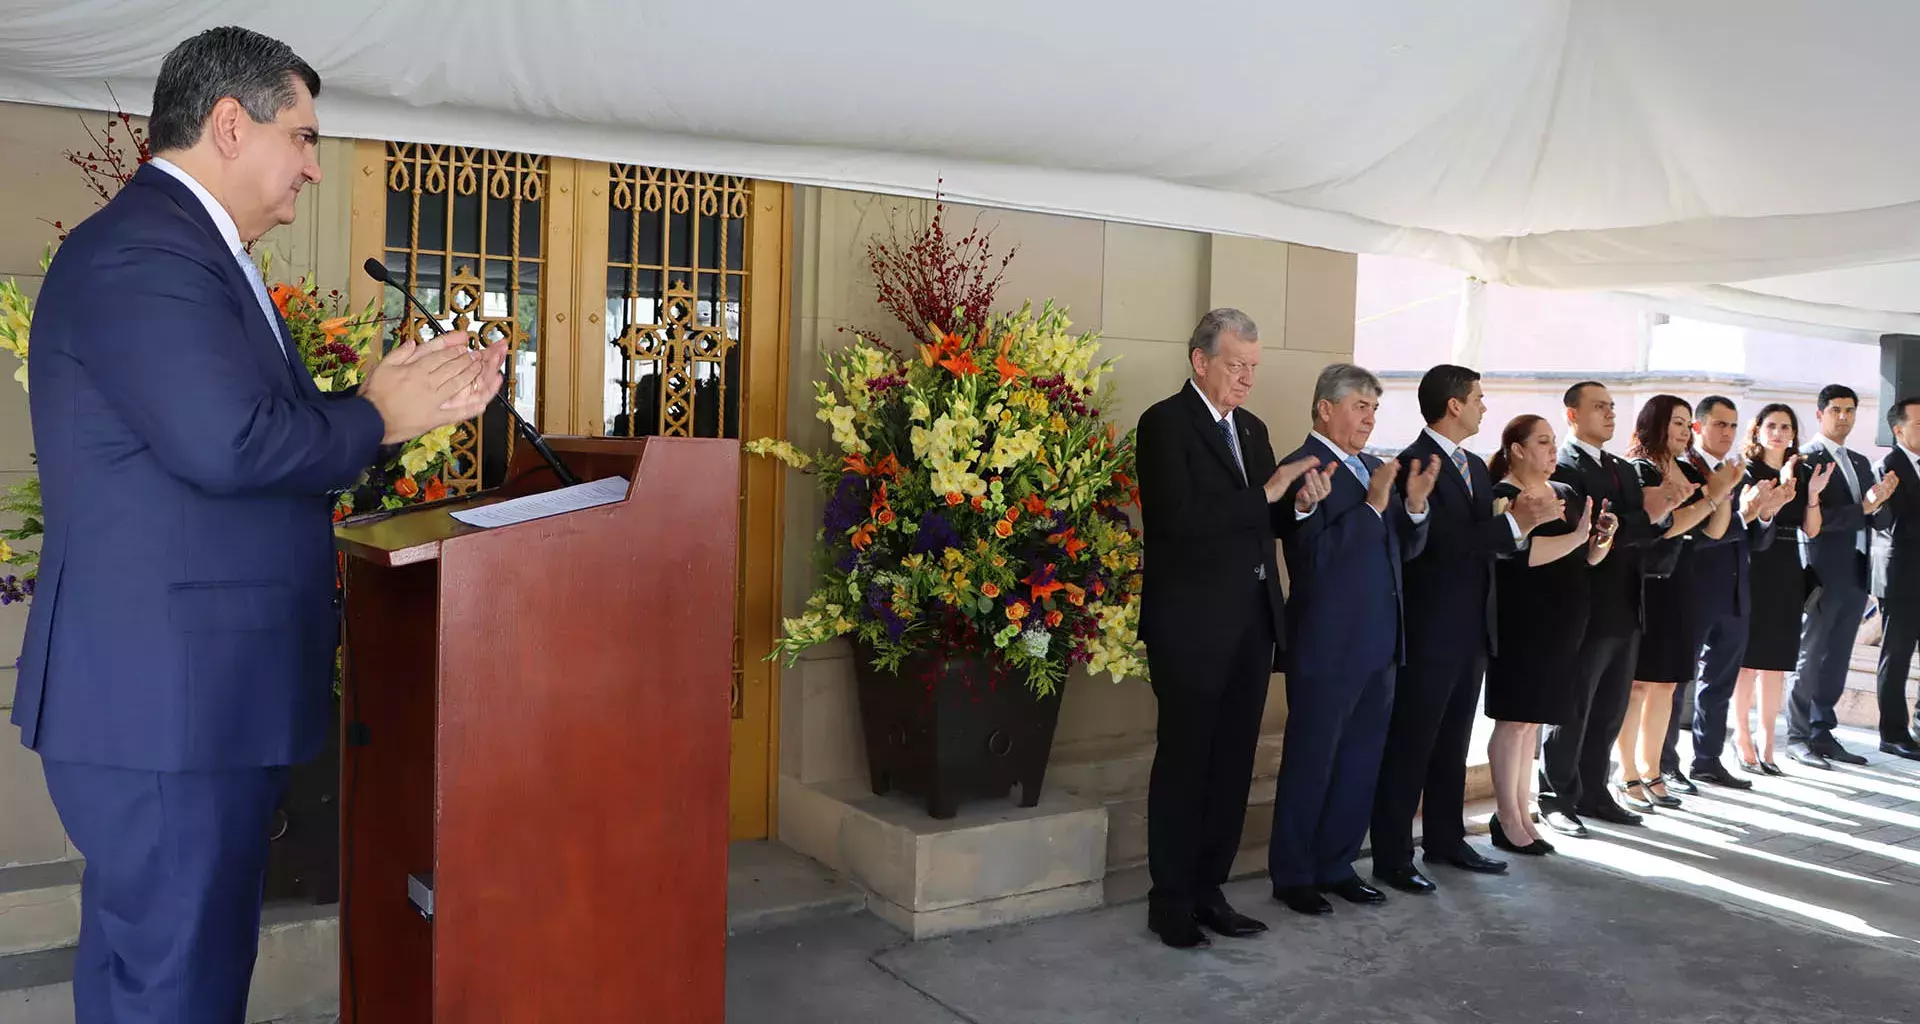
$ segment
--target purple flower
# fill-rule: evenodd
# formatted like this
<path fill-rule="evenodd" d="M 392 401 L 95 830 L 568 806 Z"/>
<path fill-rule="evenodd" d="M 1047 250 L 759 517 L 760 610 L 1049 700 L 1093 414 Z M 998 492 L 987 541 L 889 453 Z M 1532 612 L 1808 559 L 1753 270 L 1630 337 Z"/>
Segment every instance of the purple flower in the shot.
<path fill-rule="evenodd" d="M 876 617 L 882 622 L 887 631 L 890 640 L 897 642 L 906 630 L 906 622 L 891 608 L 891 591 L 886 585 L 876 581 L 870 585 L 867 597 L 867 604 Z"/>
<path fill-rule="evenodd" d="M 918 529 L 911 549 L 913 553 L 939 553 L 950 547 L 959 547 L 960 539 L 956 531 L 939 511 L 930 509 L 923 516 L 918 525 Z"/>
<path fill-rule="evenodd" d="M 871 499 L 868 481 L 859 474 L 850 472 L 843 474 L 833 496 L 827 503 L 823 517 L 823 525 L 830 539 L 836 538 L 860 523 L 866 518 Z"/>
<path fill-rule="evenodd" d="M 24 578 L 11 574 L 0 578 L 0 606 L 31 600 L 34 594 L 36 581 L 35 577 Z"/>

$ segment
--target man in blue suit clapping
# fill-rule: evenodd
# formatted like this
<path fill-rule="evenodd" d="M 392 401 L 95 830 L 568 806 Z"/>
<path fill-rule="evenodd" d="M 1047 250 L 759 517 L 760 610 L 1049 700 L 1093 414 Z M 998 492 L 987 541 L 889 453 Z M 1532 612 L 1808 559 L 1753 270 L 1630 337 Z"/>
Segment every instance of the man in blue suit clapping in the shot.
<path fill-rule="evenodd" d="M 86 860 L 74 995 L 78 1023 L 238 1024 L 243 1018 L 256 947 L 270 817 L 290 765 L 316 756 L 324 739 L 336 625 L 329 493 L 351 486 L 383 447 L 479 414 L 500 385 L 504 346 L 473 353 L 463 332 L 395 349 L 347 396 L 316 389 L 244 246 L 293 217 L 299 191 L 320 178 L 316 162 L 318 74 L 284 44 L 244 29 L 220 28 L 182 42 L 162 63 L 148 129 L 154 157 L 109 204 L 74 230 L 50 266 L 34 322 L 30 400 L 47 524 L 37 597 L 28 622 L 13 721 L 42 759 L 49 790 L 70 837 Z"/>
<path fill-rule="evenodd" d="M 1439 473 L 1437 456 L 1408 470 L 1404 501 L 1395 488 L 1398 463 L 1364 454 L 1382 391 L 1378 378 L 1361 367 L 1337 363 L 1320 373 L 1313 396 L 1314 431 L 1284 463 L 1316 458 L 1326 469 L 1309 472 L 1294 489 L 1312 486 L 1325 497 L 1284 524 L 1282 537 L 1291 588 L 1286 608 L 1287 725 L 1278 780 L 1269 869 L 1275 898 L 1300 914 L 1329 913 L 1324 891 L 1361 904 L 1384 902 L 1383 894 L 1360 880 L 1352 868 L 1368 826 L 1393 700 L 1395 671 L 1405 661 L 1402 562 L 1419 554 L 1427 536 L 1427 502 Z"/>

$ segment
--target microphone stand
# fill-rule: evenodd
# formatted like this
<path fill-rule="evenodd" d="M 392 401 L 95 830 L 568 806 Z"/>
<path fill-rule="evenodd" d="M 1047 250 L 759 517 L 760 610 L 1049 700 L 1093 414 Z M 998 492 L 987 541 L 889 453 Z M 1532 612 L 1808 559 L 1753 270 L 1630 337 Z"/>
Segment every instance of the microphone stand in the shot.
<path fill-rule="evenodd" d="M 549 447 L 541 433 L 519 414 L 507 396 L 504 385 L 492 398 L 509 416 L 523 439 L 539 454 L 564 487 L 576 486 L 581 482 Z M 435 337 L 449 333 L 412 293 L 389 276 L 384 265 L 377 258 L 368 258 L 364 268 L 370 277 L 397 290 L 431 326 Z"/>

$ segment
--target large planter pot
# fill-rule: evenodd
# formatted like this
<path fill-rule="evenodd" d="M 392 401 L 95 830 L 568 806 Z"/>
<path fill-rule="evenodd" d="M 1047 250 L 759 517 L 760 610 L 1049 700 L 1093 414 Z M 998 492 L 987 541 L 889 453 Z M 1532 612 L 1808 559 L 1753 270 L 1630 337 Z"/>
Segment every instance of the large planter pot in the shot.
<path fill-rule="evenodd" d="M 897 673 L 874 668 L 870 650 L 855 645 L 860 710 L 873 792 L 881 796 L 895 789 L 925 799 L 928 812 L 935 819 L 953 818 L 961 801 L 1006 798 L 1016 783 L 1021 787 L 1020 807 L 1038 804 L 1060 707 L 1060 691 L 1041 699 L 1028 688 L 1024 676 L 1010 670 L 996 652 L 915 655 L 903 660 Z"/>

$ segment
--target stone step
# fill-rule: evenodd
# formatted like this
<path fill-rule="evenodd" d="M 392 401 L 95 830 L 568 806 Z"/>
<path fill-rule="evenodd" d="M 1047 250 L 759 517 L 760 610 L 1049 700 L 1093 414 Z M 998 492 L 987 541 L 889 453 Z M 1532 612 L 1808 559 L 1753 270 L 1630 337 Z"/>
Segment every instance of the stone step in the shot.
<path fill-rule="evenodd" d="M 72 1024 L 71 977 L 78 922 L 79 861 L 0 869 L 0 938 L 10 938 L 14 945 L 0 950 L 0 1022 L 7 1024 Z M 248 1023 L 330 1020 L 337 1009 L 339 982 L 337 905 L 274 904 L 263 912 L 262 937 L 247 1017 Z M 741 842 L 729 846 L 729 935 L 737 935 L 866 911 L 866 891 L 778 842 Z"/>

